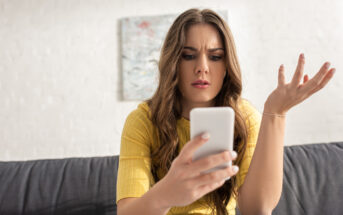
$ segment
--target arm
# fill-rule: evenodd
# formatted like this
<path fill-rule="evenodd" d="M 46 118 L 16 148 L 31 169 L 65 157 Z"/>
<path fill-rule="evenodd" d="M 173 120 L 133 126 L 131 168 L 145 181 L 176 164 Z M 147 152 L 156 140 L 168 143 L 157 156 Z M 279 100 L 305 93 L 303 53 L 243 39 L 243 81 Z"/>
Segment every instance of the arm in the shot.
<path fill-rule="evenodd" d="M 153 181 L 150 168 L 151 164 L 151 160 L 150 156 L 151 152 L 151 142 L 153 141 L 151 132 L 152 128 L 151 122 L 148 117 L 148 114 L 145 109 L 145 104 L 141 104 L 138 109 L 130 113 L 126 120 L 122 134 L 118 172 L 117 185 L 117 211 L 119 215 L 132 214 L 146 214 L 159 215 L 166 214 L 167 211 L 162 210 L 156 206 L 158 198 L 150 194 L 151 193 L 150 185 Z"/>
<path fill-rule="evenodd" d="M 133 214 L 150 215 L 166 215 L 169 210 L 169 208 L 161 208 L 158 202 L 158 195 L 152 190 L 150 190 L 140 198 L 126 198 L 119 201 L 118 201 L 117 205 L 117 209 L 118 215 L 123 215 L 127 214 L 129 215 Z"/>
<path fill-rule="evenodd" d="M 263 115 L 256 148 L 244 183 L 239 190 L 238 200 L 238 204 L 242 214 L 270 214 L 271 210 L 276 207 L 280 197 L 282 189 L 283 163 L 283 143 L 285 123 L 285 118 Z"/>
<path fill-rule="evenodd" d="M 271 214 L 271 212 L 276 206 L 280 198 L 282 190 L 283 168 L 283 154 L 285 123 L 285 114 L 290 108 L 301 102 L 325 86 L 332 77 L 336 69 L 329 69 L 329 64 L 325 63 L 317 74 L 310 80 L 305 75 L 303 84 L 300 84 L 303 73 L 303 68 L 305 60 L 303 55 L 300 55 L 297 69 L 290 84 L 285 84 L 284 69 L 282 65 L 279 70 L 278 87 L 271 94 L 268 98 L 264 106 L 264 113 L 269 113 L 263 115 L 255 152 L 252 159 L 251 164 L 244 183 L 238 190 L 238 204 L 242 214 Z"/>

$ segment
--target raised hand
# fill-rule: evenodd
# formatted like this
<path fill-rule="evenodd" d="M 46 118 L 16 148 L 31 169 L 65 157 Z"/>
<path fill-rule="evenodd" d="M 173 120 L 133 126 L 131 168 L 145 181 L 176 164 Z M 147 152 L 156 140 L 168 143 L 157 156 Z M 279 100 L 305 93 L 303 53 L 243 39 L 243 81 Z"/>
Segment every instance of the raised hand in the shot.
<path fill-rule="evenodd" d="M 192 158 L 195 151 L 208 140 L 209 136 L 203 135 L 202 136 L 198 136 L 188 142 L 183 148 L 179 155 L 174 160 L 166 176 L 151 189 L 157 189 L 160 194 L 159 204 L 166 208 L 177 206 L 183 206 L 188 205 L 210 192 L 223 185 L 225 181 L 225 179 L 234 175 L 238 172 L 238 166 L 231 166 L 224 169 L 217 170 L 210 173 L 203 173 L 203 172 L 226 162 L 234 160 L 237 155 L 235 152 L 231 153 L 227 151 L 209 156 L 192 162 Z"/>
<path fill-rule="evenodd" d="M 313 94 L 321 89 L 330 81 L 333 76 L 335 72 L 335 68 L 330 68 L 330 63 L 328 62 L 324 63 L 317 74 L 313 78 L 309 79 L 307 75 L 303 77 L 303 73 L 305 61 L 305 57 L 302 53 L 299 57 L 298 64 L 296 70 L 290 83 L 286 84 L 285 80 L 284 71 L 284 67 L 282 64 L 279 69 L 278 81 L 278 85 L 276 89 L 270 94 L 266 102 L 264 111 L 268 113 L 278 114 L 283 115 L 290 109 L 294 106 L 300 103 L 309 97 Z M 301 83 L 302 77 L 304 82 Z"/>

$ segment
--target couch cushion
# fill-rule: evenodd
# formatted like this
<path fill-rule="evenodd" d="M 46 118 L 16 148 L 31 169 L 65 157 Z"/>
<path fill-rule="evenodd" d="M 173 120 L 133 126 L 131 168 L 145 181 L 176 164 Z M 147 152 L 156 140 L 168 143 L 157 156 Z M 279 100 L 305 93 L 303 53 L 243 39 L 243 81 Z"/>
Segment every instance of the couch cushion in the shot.
<path fill-rule="evenodd" d="M 338 143 L 289 146 L 285 147 L 284 156 L 284 173 L 282 197 L 273 214 L 278 215 L 298 215 L 302 214 L 321 215 L 327 214 L 334 215 L 343 214 L 343 142 Z"/>
<path fill-rule="evenodd" d="M 118 156 L 112 156 L 110 157 L 75 158 L 43 160 L 14 162 L 0 162 L 0 214 L 67 214 L 116 214 L 116 181 L 118 162 Z"/>

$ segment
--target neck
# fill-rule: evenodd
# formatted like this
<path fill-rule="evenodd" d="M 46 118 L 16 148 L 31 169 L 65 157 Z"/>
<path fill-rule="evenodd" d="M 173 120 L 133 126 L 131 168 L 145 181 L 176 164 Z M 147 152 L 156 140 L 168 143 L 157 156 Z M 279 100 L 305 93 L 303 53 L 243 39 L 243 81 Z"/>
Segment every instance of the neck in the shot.
<path fill-rule="evenodd" d="M 190 117 L 190 112 L 193 108 L 202 107 L 213 107 L 214 105 L 214 100 L 206 102 L 193 102 L 182 100 L 182 117 L 186 118 L 188 121 Z"/>

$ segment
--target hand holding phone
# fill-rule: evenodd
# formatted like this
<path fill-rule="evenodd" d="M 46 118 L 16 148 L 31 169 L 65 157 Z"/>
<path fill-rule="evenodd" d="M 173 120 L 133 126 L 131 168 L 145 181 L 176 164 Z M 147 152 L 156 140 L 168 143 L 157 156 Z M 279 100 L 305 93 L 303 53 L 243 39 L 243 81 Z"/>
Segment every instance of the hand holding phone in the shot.
<path fill-rule="evenodd" d="M 193 158 L 194 161 L 207 156 L 225 151 L 233 151 L 234 130 L 234 126 L 235 116 L 233 109 L 229 107 L 208 107 L 206 108 L 195 108 L 191 110 L 190 115 L 190 127 L 191 139 L 200 134 L 207 131 L 210 135 L 210 139 L 204 144 L 195 151 Z M 203 173 L 207 173 L 230 166 L 231 166 L 232 162 L 231 161 L 221 165 L 220 165 Z"/>

